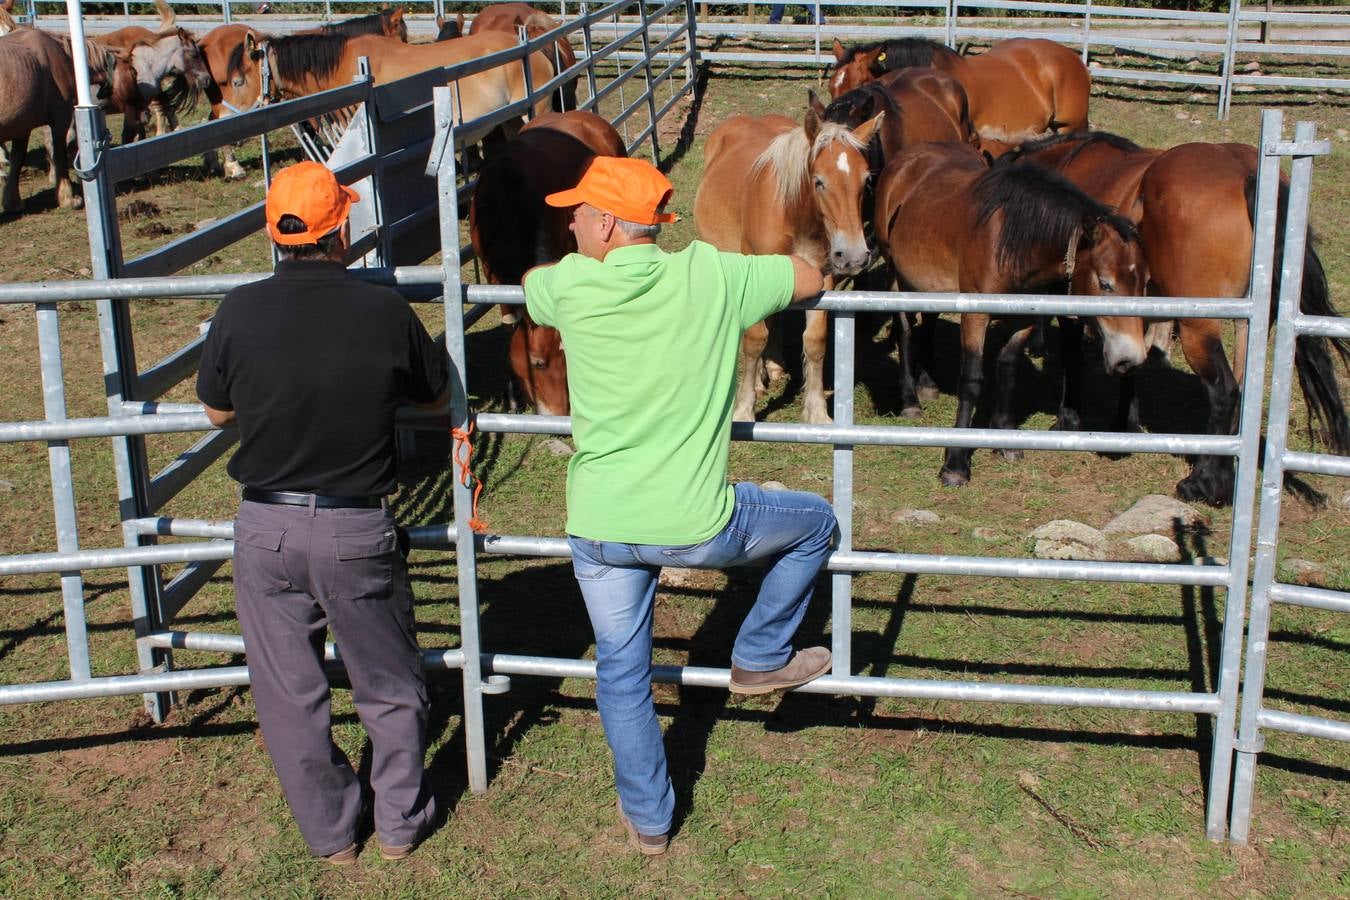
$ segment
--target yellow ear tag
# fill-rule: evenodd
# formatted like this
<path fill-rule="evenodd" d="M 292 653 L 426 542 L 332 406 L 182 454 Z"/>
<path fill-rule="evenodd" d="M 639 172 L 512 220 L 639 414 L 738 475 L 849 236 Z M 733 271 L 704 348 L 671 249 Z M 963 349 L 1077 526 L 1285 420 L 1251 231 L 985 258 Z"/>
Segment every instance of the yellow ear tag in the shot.
<path fill-rule="evenodd" d="M 886 55 L 883 51 L 883 53 L 879 54 L 877 58 L 877 62 L 886 62 Z"/>

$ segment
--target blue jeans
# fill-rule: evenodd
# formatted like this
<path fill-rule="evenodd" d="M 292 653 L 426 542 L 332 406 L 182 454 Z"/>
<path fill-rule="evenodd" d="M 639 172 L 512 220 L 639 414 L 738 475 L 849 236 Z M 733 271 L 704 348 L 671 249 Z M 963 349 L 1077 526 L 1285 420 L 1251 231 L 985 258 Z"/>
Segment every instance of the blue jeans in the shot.
<path fill-rule="evenodd" d="M 785 4 L 775 4 L 771 6 L 767 24 L 780 24 L 785 10 Z M 819 5 L 812 5 L 812 10 L 813 16 L 812 21 L 817 24 L 823 23 Z"/>
<path fill-rule="evenodd" d="M 765 559 L 772 561 L 755 602 L 738 633 L 730 658 L 737 667 L 752 671 L 771 671 L 785 666 L 793 654 L 791 643 L 812 595 L 815 578 L 829 555 L 836 523 L 831 505 L 816 494 L 783 491 L 767 492 L 752 483 L 735 484 L 735 507 L 730 521 L 720 533 L 702 543 L 686 546 L 630 544 L 569 536 L 574 569 L 596 637 L 597 677 L 596 697 L 606 737 L 614 757 L 616 784 L 623 810 L 640 834 L 667 834 L 672 824 L 674 797 L 651 690 L 653 606 L 661 567 L 722 568 Z"/>

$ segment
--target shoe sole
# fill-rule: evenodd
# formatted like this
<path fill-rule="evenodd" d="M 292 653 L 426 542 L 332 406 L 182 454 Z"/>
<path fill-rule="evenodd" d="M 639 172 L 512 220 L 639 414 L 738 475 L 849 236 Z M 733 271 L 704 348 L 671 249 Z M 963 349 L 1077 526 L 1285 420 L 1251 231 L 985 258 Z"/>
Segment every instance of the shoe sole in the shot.
<path fill-rule="evenodd" d="M 640 835 L 622 810 L 621 805 L 616 804 L 620 820 L 626 831 L 630 847 L 637 850 L 644 856 L 655 856 L 664 855 L 668 849 L 668 841 L 659 848 L 641 844 Z"/>
<path fill-rule="evenodd" d="M 733 693 L 744 695 L 761 695 L 781 690 L 788 690 L 811 682 L 830 671 L 832 664 L 832 659 L 827 661 L 818 670 L 803 679 L 752 685 L 743 685 L 731 680 L 729 684 L 729 690 Z"/>

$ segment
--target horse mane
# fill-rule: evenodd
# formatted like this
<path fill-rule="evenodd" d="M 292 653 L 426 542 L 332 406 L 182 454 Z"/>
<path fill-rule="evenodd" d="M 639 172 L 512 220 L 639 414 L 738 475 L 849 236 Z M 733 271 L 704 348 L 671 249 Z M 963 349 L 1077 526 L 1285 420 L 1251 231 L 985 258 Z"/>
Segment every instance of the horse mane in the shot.
<path fill-rule="evenodd" d="M 1075 235 L 1079 235 L 1093 223 L 1105 221 L 1112 225 L 1125 241 L 1136 241 L 1138 237 L 1136 226 L 1111 208 L 1086 195 L 1062 175 L 1040 166 L 996 167 L 979 177 L 972 190 L 979 207 L 976 225 L 984 225 L 998 210 L 1004 213 L 997 244 L 998 263 L 1005 268 L 1021 271 L 1032 260 L 1037 250 L 1047 245 L 1068 248 Z"/>
<path fill-rule="evenodd" d="M 384 35 L 386 31 L 386 23 L 394 9 L 386 9 L 374 13 L 320 26 L 318 33 L 325 35 L 343 35 L 350 37 L 370 34 L 377 35 Z"/>
<path fill-rule="evenodd" d="M 842 66 L 850 62 L 860 53 L 869 53 L 881 49 L 885 58 L 871 67 L 874 75 L 901 68 L 933 66 L 934 56 L 960 56 L 956 52 L 941 43 L 920 37 L 907 37 L 853 45 L 845 48 L 844 58 L 838 64 Z"/>
<path fill-rule="evenodd" d="M 996 165 L 1013 164 L 1025 158 L 1028 154 L 1069 143 L 1077 144 L 1063 158 L 1061 165 L 1069 164 L 1079 155 L 1091 147 L 1103 144 L 1125 152 L 1133 152 L 1145 150 L 1141 146 L 1126 137 L 1109 132 L 1080 130 L 1072 132 L 1054 134 L 1021 143 L 996 161 Z"/>
<path fill-rule="evenodd" d="M 293 34 L 272 39 L 268 44 L 273 49 L 277 75 L 287 83 L 303 83 L 310 79 L 318 81 L 331 76 L 340 65 L 349 36 L 344 34 L 334 33 L 330 34 Z"/>
<path fill-rule="evenodd" d="M 787 207 L 797 202 L 808 179 L 809 165 L 827 144 L 838 139 L 861 153 L 866 154 L 866 145 L 854 135 L 849 126 L 833 122 L 821 122 L 814 140 L 808 141 L 804 128 L 796 129 L 777 135 L 756 159 L 750 170 L 749 176 L 752 180 L 764 169 L 771 168 L 775 177 L 776 195 Z"/>
<path fill-rule="evenodd" d="M 869 81 L 847 92 L 831 101 L 822 117 L 824 121 L 857 127 L 880 112 L 885 112 L 888 117 L 901 114 L 901 109 L 887 89 L 875 81 Z"/>

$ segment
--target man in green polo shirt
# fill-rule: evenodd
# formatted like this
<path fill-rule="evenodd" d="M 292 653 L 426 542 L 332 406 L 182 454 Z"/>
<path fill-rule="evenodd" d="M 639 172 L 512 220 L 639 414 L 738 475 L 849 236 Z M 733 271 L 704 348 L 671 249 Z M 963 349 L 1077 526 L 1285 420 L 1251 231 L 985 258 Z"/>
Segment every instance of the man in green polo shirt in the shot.
<path fill-rule="evenodd" d="M 665 253 L 655 243 L 673 187 L 653 165 L 637 159 L 596 157 L 575 188 L 546 197 L 552 207 L 575 207 L 571 226 L 579 251 L 550 266 L 533 269 L 524 281 L 528 310 L 534 321 L 559 329 L 566 348 L 573 434 L 577 450 L 569 463 L 567 531 L 577 577 L 596 636 L 597 704 L 614 758 L 620 817 L 639 851 L 650 856 L 666 851 L 675 801 L 650 686 L 653 604 L 661 566 L 719 568 L 768 559 L 772 564 L 732 649 L 730 690 L 752 695 L 797 687 L 829 671 L 831 658 L 824 646 L 793 652 L 791 642 L 812 594 L 814 580 L 829 554 L 836 523 L 830 503 L 813 493 L 766 492 L 752 483 L 728 484 L 727 465 L 738 350 L 743 330 L 789 305 L 822 291 L 821 274 L 799 257 L 730 255 L 697 240 L 677 253 Z"/>

